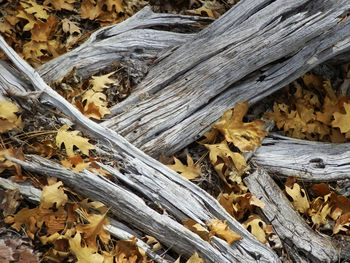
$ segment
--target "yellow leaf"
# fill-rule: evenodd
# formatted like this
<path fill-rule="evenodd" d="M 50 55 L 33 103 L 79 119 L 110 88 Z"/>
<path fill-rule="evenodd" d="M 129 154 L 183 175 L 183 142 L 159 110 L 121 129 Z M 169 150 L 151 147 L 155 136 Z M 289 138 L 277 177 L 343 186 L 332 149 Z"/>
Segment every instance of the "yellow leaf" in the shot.
<path fill-rule="evenodd" d="M 207 223 L 207 224 L 211 231 L 210 232 L 209 236 L 211 236 L 215 235 L 220 238 L 224 239 L 229 244 L 231 244 L 236 241 L 241 240 L 241 236 L 235 233 L 230 230 L 226 223 L 226 221 L 222 222 L 221 220 L 213 219 L 210 220 L 214 223 L 213 224 L 209 223 Z"/>
<path fill-rule="evenodd" d="M 210 151 L 209 157 L 211 162 L 213 166 L 216 166 L 220 160 L 224 162 L 224 163 L 227 167 L 232 169 L 232 168 L 236 169 L 239 175 L 241 175 L 245 172 L 246 166 L 246 162 L 244 158 L 241 154 L 233 152 L 232 152 L 228 146 L 226 141 L 225 140 L 218 144 L 207 144 L 203 145 Z"/>
<path fill-rule="evenodd" d="M 58 182 L 48 186 L 44 186 L 42 191 L 41 200 L 41 207 L 46 208 L 51 208 L 56 202 L 56 208 L 61 207 L 59 206 L 64 206 L 68 200 L 68 198 L 63 189 L 63 183 L 60 181 Z"/>
<path fill-rule="evenodd" d="M 292 198 L 294 207 L 300 212 L 304 214 L 306 213 L 310 206 L 304 189 L 301 188 L 298 183 L 294 182 L 296 181 L 294 177 L 289 177 L 286 182 L 285 189 L 286 193 Z"/>
<path fill-rule="evenodd" d="M 77 1 L 75 0 L 45 0 L 44 3 L 46 5 L 51 4 L 55 9 L 56 10 L 61 11 L 63 9 L 70 11 L 72 11 L 74 9 L 72 3 L 74 3 Z"/>
<path fill-rule="evenodd" d="M 338 112 L 336 112 L 333 114 L 334 118 L 334 121 L 332 121 L 332 126 L 334 127 L 338 127 L 342 133 L 348 133 L 346 132 L 350 131 L 350 104 L 346 103 L 344 103 L 344 108 L 346 112 L 345 114 L 342 114 Z"/>
<path fill-rule="evenodd" d="M 83 248 L 81 245 L 81 233 L 77 232 L 74 238 L 69 239 L 69 243 L 71 252 L 77 257 L 78 263 L 103 263 L 104 259 L 104 257 L 96 252 L 98 251 L 85 246 Z"/>
<path fill-rule="evenodd" d="M 82 233 L 85 233 L 84 238 L 86 242 L 88 247 L 97 250 L 97 237 L 99 237 L 100 241 L 105 244 L 107 245 L 110 239 L 110 235 L 104 228 L 105 225 L 109 225 L 109 221 L 106 217 L 106 213 L 102 215 L 94 214 L 89 214 L 85 213 L 85 218 L 90 223 L 82 225 L 83 224 L 81 224 L 77 226 L 77 230 Z"/>
<path fill-rule="evenodd" d="M 204 260 L 201 258 L 199 256 L 197 252 L 196 252 L 185 262 L 188 263 L 204 263 Z"/>
<path fill-rule="evenodd" d="M 0 100 L 0 133 L 8 132 L 9 130 L 18 129 L 16 130 L 23 128 L 23 124 L 20 117 L 17 117 L 16 113 L 20 111 L 16 104 L 6 100 Z"/>
<path fill-rule="evenodd" d="M 201 171 L 200 166 L 199 164 L 195 165 L 192 159 L 188 154 L 187 157 L 187 166 L 183 165 L 181 161 L 174 157 L 175 164 L 171 165 L 167 165 L 168 167 L 177 172 L 182 173 L 180 174 L 190 180 L 200 176 Z"/>
<path fill-rule="evenodd" d="M 31 0 L 22 0 L 24 1 L 20 1 L 20 3 L 23 7 L 26 13 L 34 15 L 37 19 L 44 19 L 46 20 L 49 16 L 47 12 L 47 11 L 51 9 L 49 7 L 38 4 L 35 2 Z"/>
<path fill-rule="evenodd" d="M 257 238 L 260 242 L 265 244 L 268 242 L 266 238 L 266 223 L 262 221 L 260 217 L 257 215 L 250 215 L 246 221 L 244 223 L 243 221 L 243 226 Z"/>
<path fill-rule="evenodd" d="M 97 92 L 93 89 L 91 89 L 86 92 L 85 93 L 82 98 L 82 101 L 86 103 L 84 108 L 84 112 L 82 113 L 88 117 L 93 117 L 97 119 L 101 119 L 104 115 L 109 114 L 110 114 L 110 110 L 107 107 L 108 103 L 106 99 L 106 95 L 100 92 Z M 95 114 L 96 110 L 98 110 L 98 114 Z M 88 114 L 91 113 L 91 115 Z"/>
<path fill-rule="evenodd" d="M 89 140 L 78 135 L 79 131 L 66 131 L 70 128 L 69 127 L 68 125 L 63 125 L 58 131 L 56 138 L 56 146 L 60 148 L 62 144 L 64 144 L 66 149 L 67 154 L 70 158 L 71 157 L 75 156 L 73 149 L 74 146 L 78 147 L 83 154 L 88 155 L 89 155 L 89 150 L 94 149 L 96 148 L 88 142 Z"/>
<path fill-rule="evenodd" d="M 261 138 L 267 135 L 268 133 L 262 129 L 265 122 L 262 120 L 255 120 L 249 123 L 243 123 L 243 117 L 247 112 L 249 108 L 248 102 L 244 102 L 235 105 L 234 111 L 230 110 L 226 111 L 219 122 L 213 125 L 213 127 L 219 130 L 225 137 L 226 141 L 231 142 L 238 148 L 243 152 L 248 151 L 253 151 L 255 147 L 261 145 Z"/>
<path fill-rule="evenodd" d="M 201 225 L 195 221 L 191 219 L 187 219 L 183 221 L 183 223 L 184 227 L 195 233 L 200 236 L 203 240 L 208 241 L 209 239 L 209 232 Z"/>
<path fill-rule="evenodd" d="M 90 82 L 92 85 L 94 90 L 97 91 L 102 91 L 107 88 L 109 88 L 108 84 L 112 84 L 115 83 L 115 80 L 112 80 L 108 78 L 116 72 L 111 72 L 111 73 L 100 76 L 93 76 L 91 81 Z"/>

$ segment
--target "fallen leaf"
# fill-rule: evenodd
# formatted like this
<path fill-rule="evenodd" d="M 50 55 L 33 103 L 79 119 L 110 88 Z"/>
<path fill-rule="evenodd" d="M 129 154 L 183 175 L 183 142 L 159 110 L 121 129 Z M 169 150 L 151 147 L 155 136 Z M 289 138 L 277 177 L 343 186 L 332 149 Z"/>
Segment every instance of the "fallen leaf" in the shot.
<path fill-rule="evenodd" d="M 59 149 L 63 143 L 65 146 L 68 157 L 72 157 L 75 156 L 73 149 L 74 146 L 78 147 L 83 154 L 88 155 L 89 155 L 89 150 L 95 149 L 95 147 L 88 142 L 89 140 L 78 135 L 79 131 L 68 131 L 69 127 L 69 126 L 65 124 L 58 130 L 56 138 L 56 144 Z"/>
<path fill-rule="evenodd" d="M 188 263 L 204 263 L 204 260 L 201 258 L 199 256 L 197 252 L 196 252 L 185 262 Z"/>
<path fill-rule="evenodd" d="M 213 125 L 214 128 L 217 129 L 224 135 L 227 142 L 231 142 L 238 148 L 243 152 L 249 151 L 253 151 L 255 147 L 261 145 L 261 139 L 269 133 L 263 130 L 263 126 L 265 122 L 262 120 L 255 120 L 249 123 L 243 123 L 243 118 L 248 111 L 249 107 L 249 103 L 247 102 L 236 104 L 233 113 L 231 109 L 224 113 L 220 121 Z"/>
<path fill-rule="evenodd" d="M 185 228 L 186 228 L 200 236 L 203 240 L 208 241 L 209 241 L 209 233 L 207 229 L 206 229 L 201 225 L 192 219 L 187 219 L 182 222 Z"/>
<path fill-rule="evenodd" d="M 303 190 L 297 182 L 296 184 L 296 179 L 293 177 L 288 177 L 287 181 L 285 185 L 285 190 L 288 195 L 292 198 L 294 207 L 300 212 L 304 214 L 307 212 L 310 206 L 304 188 Z"/>
<path fill-rule="evenodd" d="M 190 180 L 193 179 L 197 178 L 201 173 L 201 169 L 199 164 L 195 165 L 192 159 L 188 154 L 187 156 L 187 166 L 183 165 L 182 162 L 175 157 L 173 157 L 175 162 L 175 164 L 171 165 L 167 165 L 169 168 L 177 172 L 182 173 L 180 174 Z"/>
<path fill-rule="evenodd" d="M 226 240 L 227 244 L 231 244 L 236 241 L 241 240 L 241 236 L 235 233 L 230 230 L 226 223 L 226 221 L 223 222 L 223 221 L 215 219 L 211 219 L 212 225 L 211 223 L 207 223 L 207 224 L 211 231 L 210 230 L 209 236 L 211 237 L 215 235 L 220 238 Z"/>
<path fill-rule="evenodd" d="M 73 238 L 69 239 L 69 243 L 71 252 L 75 255 L 78 261 L 76 262 L 81 263 L 103 263 L 104 259 L 102 255 L 97 253 L 97 251 L 86 246 L 82 246 L 81 243 L 81 233 L 77 232 L 75 236 Z"/>
<path fill-rule="evenodd" d="M 344 114 L 342 114 L 338 112 L 333 113 L 334 119 L 331 124 L 332 124 L 333 127 L 338 127 L 342 133 L 346 133 L 350 131 L 350 104 L 346 103 L 343 104 L 346 113 Z"/>
<path fill-rule="evenodd" d="M 261 219 L 258 215 L 252 214 L 254 215 L 250 215 L 246 221 L 242 223 L 244 227 L 258 239 L 261 243 L 265 244 L 268 242 L 266 238 L 266 223 L 263 221 Z"/>
<path fill-rule="evenodd" d="M 44 208 L 48 208 L 53 207 L 55 203 L 57 208 L 61 206 L 64 206 L 68 200 L 68 196 L 64 193 L 63 187 L 63 183 L 59 180 L 58 182 L 51 185 L 45 186 L 43 188 L 41 198 L 41 206 Z"/>

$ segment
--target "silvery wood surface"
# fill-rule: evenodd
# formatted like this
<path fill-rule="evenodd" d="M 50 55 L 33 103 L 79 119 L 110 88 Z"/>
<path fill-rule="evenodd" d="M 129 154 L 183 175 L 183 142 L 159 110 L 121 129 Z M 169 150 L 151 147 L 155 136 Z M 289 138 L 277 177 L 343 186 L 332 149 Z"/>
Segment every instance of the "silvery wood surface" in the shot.
<path fill-rule="evenodd" d="M 288 200 L 285 195 L 277 185 L 265 171 L 263 168 L 257 168 L 256 171 L 244 179 L 244 181 L 252 194 L 261 200 L 266 206 L 260 211 L 271 223 L 275 232 L 286 246 L 288 246 L 291 257 L 295 262 L 338 262 L 341 258 L 346 259 L 350 257 L 350 242 L 339 241 L 312 229 L 298 213 Z"/>
<path fill-rule="evenodd" d="M 212 21 L 212 19 L 198 17 L 168 14 L 159 14 L 153 13 L 149 7 L 146 7 L 130 18 L 121 23 L 99 29 L 91 35 L 87 41 L 77 48 L 50 61 L 37 68 L 38 72 L 47 83 L 51 83 L 62 78 L 75 67 L 78 75 L 83 78 L 89 77 L 94 73 L 117 62 L 128 68 L 129 74 L 136 79 L 142 78 L 148 70 L 148 64 L 157 57 L 175 46 L 180 45 L 194 36 L 194 33 L 184 33 L 176 32 L 180 27 L 187 28 L 194 32 L 200 30 L 200 25 L 204 26 Z"/>
<path fill-rule="evenodd" d="M 80 194 L 98 194 L 93 197 L 109 206 L 113 206 L 112 211 L 117 218 L 128 222 L 132 222 L 132 226 L 142 230 L 146 233 L 154 236 L 162 243 L 172 247 L 175 251 L 190 256 L 196 251 L 209 262 L 279 262 L 278 256 L 268 247 L 259 242 L 234 219 L 229 215 L 215 199 L 203 190 L 146 154 L 134 146 L 116 132 L 102 126 L 87 118 L 45 83 L 38 73 L 32 68 L 11 49 L 1 37 L 0 39 L 0 47 L 16 67 L 25 77 L 36 91 L 41 91 L 40 101 L 50 105 L 58 109 L 73 120 L 76 125 L 74 129 L 79 129 L 89 134 L 91 139 L 95 140 L 99 146 L 112 152 L 114 157 L 125 169 L 124 181 L 130 181 L 131 190 L 126 191 L 128 198 L 112 194 L 115 191 L 120 192 L 122 188 L 104 179 L 92 183 L 90 191 L 81 188 L 81 183 L 71 185 L 71 179 L 63 176 L 60 179 Z M 146 198 L 154 202 L 161 200 L 159 204 L 169 209 L 169 213 L 180 221 L 185 217 L 191 218 L 203 224 L 213 218 L 226 220 L 230 228 L 244 238 L 240 241 L 236 242 L 230 246 L 225 242 L 217 238 L 212 239 L 213 246 L 200 242 L 200 238 L 166 215 L 162 215 L 149 207 L 143 204 L 141 211 L 137 205 L 143 200 L 135 195 L 133 191 L 137 191 Z M 142 179 L 153 191 L 145 189 L 145 191 L 129 179 L 136 181 Z M 42 159 L 37 164 L 37 170 L 43 169 L 46 160 Z M 22 165 L 30 170 L 30 165 L 34 165 L 34 159 L 39 157 L 32 157 L 31 162 Z M 13 82 L 11 88 L 17 88 L 21 84 Z M 53 177 L 59 166 L 51 169 Z M 125 210 L 118 210 L 119 205 L 124 205 Z M 182 240 L 178 244 L 171 241 Z M 103 187 L 98 184 L 105 182 Z M 147 223 L 152 222 L 152 228 Z M 59 177 L 60 173 L 54 176 Z M 1 78 L 0 82 L 5 82 Z M 51 161 L 50 165 L 55 165 Z"/>
<path fill-rule="evenodd" d="M 27 183 L 16 183 L 10 179 L 0 178 L 0 187 L 7 190 L 18 190 L 21 195 L 26 199 L 34 203 L 38 204 L 40 202 L 41 192 L 42 191 Z M 126 240 L 138 235 L 125 225 L 113 219 L 108 218 L 110 224 L 104 227 L 109 233 L 117 238 L 122 240 Z M 145 243 L 142 240 L 138 239 L 136 245 L 145 251 L 148 256 L 158 263 L 166 263 L 168 262 L 158 255 L 152 251 L 152 249 Z"/>
<path fill-rule="evenodd" d="M 266 1 L 246 0 L 240 2 L 219 19 L 197 34 L 190 40 L 176 49 L 158 63 L 152 66 L 145 78 L 138 86 L 136 91 L 124 101 L 111 108 L 115 116 L 105 121 L 103 125 L 117 131 L 133 144 L 152 156 L 158 157 L 162 153 L 170 155 L 192 142 L 207 129 L 208 125 L 219 119 L 223 112 L 240 102 L 247 100 L 254 103 L 284 86 L 319 64 L 350 49 L 350 20 L 340 23 L 341 15 L 350 10 L 350 4 L 347 0 L 317 1 Z"/>
<path fill-rule="evenodd" d="M 251 160 L 261 166 L 267 171 L 278 174 L 285 177 L 290 176 L 297 176 L 305 181 L 320 182 L 326 182 L 344 180 L 350 180 L 350 143 L 335 144 L 335 143 L 316 142 L 291 138 L 274 134 L 272 134 L 263 140 L 262 146 L 257 149 Z"/>

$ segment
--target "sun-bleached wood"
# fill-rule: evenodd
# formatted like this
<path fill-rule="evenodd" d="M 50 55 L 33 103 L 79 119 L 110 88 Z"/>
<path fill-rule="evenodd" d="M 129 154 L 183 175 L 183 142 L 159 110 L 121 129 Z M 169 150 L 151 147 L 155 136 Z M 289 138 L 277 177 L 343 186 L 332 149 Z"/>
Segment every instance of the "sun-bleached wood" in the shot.
<path fill-rule="evenodd" d="M 304 260 L 304 262 L 336 262 L 342 259 L 350 258 L 350 243 L 346 242 L 339 242 L 328 236 L 315 231 L 308 226 L 304 220 L 293 207 L 281 190 L 266 172 L 263 168 L 257 168 L 256 171 L 244 179 L 244 181 L 252 194 L 261 200 L 265 205 L 261 211 L 264 215 L 271 223 L 275 232 L 280 238 L 285 243 L 291 248 L 292 255 L 296 253 L 296 257 Z"/>
<path fill-rule="evenodd" d="M 89 134 L 91 139 L 99 142 L 99 146 L 112 152 L 112 157 L 118 161 L 122 170 L 126 171 L 125 180 L 143 178 L 155 188 L 154 192 L 146 192 L 135 184 L 129 184 L 134 187 L 127 192 L 130 198 L 121 198 L 116 192 L 122 193 L 124 189 L 103 178 L 98 181 L 91 182 L 90 194 L 95 194 L 94 199 L 102 202 L 109 206 L 114 206 L 111 210 L 117 218 L 131 223 L 134 227 L 142 230 L 155 237 L 162 243 L 171 246 L 176 252 L 191 256 L 195 250 L 199 252 L 201 256 L 209 262 L 279 262 L 279 258 L 272 250 L 255 239 L 241 224 L 231 217 L 215 199 L 203 190 L 186 179 L 138 149 L 117 133 L 96 123 L 85 116 L 45 83 L 38 73 L 14 52 L 0 36 L 0 47 L 16 67 L 27 79 L 35 90 L 41 92 L 40 100 L 58 109 L 73 120 L 77 128 Z M 203 225 L 212 218 L 226 220 L 231 230 L 242 236 L 241 240 L 230 245 L 215 238 L 211 241 L 216 244 L 215 248 L 202 242 L 195 243 L 198 237 L 178 223 L 172 225 L 172 219 L 165 215 L 161 215 L 147 206 L 142 206 L 143 210 L 139 211 L 138 203 L 143 201 L 135 195 L 135 191 L 153 201 L 156 197 L 163 201 L 159 205 L 168 208 L 173 216 L 181 221 L 185 216 L 194 220 Z M 89 192 L 81 187 L 82 182 L 77 181 L 73 186 L 74 178 L 67 177 L 65 169 L 61 178 L 58 172 L 59 166 L 51 167 L 55 163 L 51 162 L 45 173 L 62 179 L 64 183 L 71 186 L 78 193 L 85 195 Z M 37 171 L 43 170 L 48 161 L 41 158 L 36 164 Z M 33 156 L 30 163 L 20 163 L 29 169 L 37 157 Z M 126 206 L 123 212 L 119 211 L 117 204 Z M 14 89 L 21 83 L 10 82 Z M 178 243 L 169 243 L 169 240 L 182 240 Z M 91 175 L 89 180 L 97 179 L 96 175 Z M 144 224 L 151 221 L 153 228 Z M 9 87 L 2 83 L 2 87 L 6 90 Z M 6 83 L 5 80 L 0 79 L 0 82 Z M 134 217 L 136 212 L 140 218 Z"/>
<path fill-rule="evenodd" d="M 89 77 L 96 72 L 115 63 L 121 64 L 128 68 L 128 72 L 134 80 L 142 77 L 147 73 L 148 65 L 162 54 L 175 47 L 184 43 L 193 37 L 195 32 L 199 31 L 201 27 L 207 24 L 214 20 L 208 18 L 170 14 L 157 14 L 152 12 L 147 5 L 146 7 L 122 23 L 102 28 L 93 33 L 86 42 L 77 48 L 54 59 L 38 67 L 37 71 L 47 83 L 51 83 L 62 78 L 74 68 L 77 70 L 77 75 L 83 78 Z M 194 33 L 182 33 L 177 31 L 184 31 L 184 29 Z"/>
<path fill-rule="evenodd" d="M 348 19 L 341 23 L 341 16 L 350 10 L 350 3 L 346 0 L 318 1 L 246 0 L 240 2 L 216 21 L 200 32 L 192 39 L 175 50 L 151 68 L 145 78 L 138 86 L 136 91 L 128 99 L 112 108 L 116 116 L 104 122 L 103 125 L 117 131 L 132 143 L 149 154 L 157 157 L 162 153 L 170 155 L 192 142 L 212 123 L 219 119 L 223 112 L 237 103 L 246 100 L 254 103 L 289 83 L 322 62 L 350 49 L 350 20 Z"/>
<path fill-rule="evenodd" d="M 319 142 L 314 142 L 305 140 L 295 139 L 275 134 L 263 139 L 262 146 L 257 149 L 252 159 L 256 163 L 268 171 L 285 177 L 290 176 L 297 176 L 305 181 L 320 182 L 326 182 L 344 180 L 350 180 L 350 165 L 349 161 L 350 155 L 350 143 L 344 143 L 340 144 Z"/>
<path fill-rule="evenodd" d="M 9 179 L 1 178 L 0 176 L 0 187 L 7 190 L 18 190 L 21 195 L 28 200 L 36 204 L 40 203 L 41 191 L 30 184 L 26 183 L 17 183 Z M 113 219 L 108 218 L 110 224 L 104 227 L 106 231 L 107 231 L 113 236 L 121 240 L 127 240 L 138 235 L 130 229 L 125 225 Z M 168 261 L 164 259 L 153 251 L 151 247 L 141 240 L 139 238 L 136 242 L 136 245 L 145 251 L 147 255 L 157 263 L 168 263 Z"/>

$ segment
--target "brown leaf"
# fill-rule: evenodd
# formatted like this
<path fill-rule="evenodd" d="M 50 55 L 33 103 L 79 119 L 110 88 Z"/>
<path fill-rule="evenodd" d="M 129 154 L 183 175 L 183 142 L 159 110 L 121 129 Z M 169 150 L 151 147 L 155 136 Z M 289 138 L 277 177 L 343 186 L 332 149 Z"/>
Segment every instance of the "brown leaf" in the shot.
<path fill-rule="evenodd" d="M 207 223 L 207 224 L 211 231 L 210 232 L 209 236 L 211 237 L 214 235 L 225 240 L 229 244 L 231 244 L 236 241 L 241 240 L 241 236 L 235 233 L 230 230 L 226 223 L 226 221 L 223 222 L 223 221 L 215 219 L 211 219 L 212 223 Z"/>
<path fill-rule="evenodd" d="M 249 108 L 248 102 L 236 104 L 233 113 L 231 109 L 224 113 L 220 121 L 213 125 L 213 127 L 219 130 L 225 137 L 226 141 L 231 142 L 238 148 L 243 152 L 249 151 L 253 151 L 255 147 L 261 145 L 261 139 L 269 133 L 263 130 L 263 126 L 265 122 L 262 120 L 255 120 L 249 123 L 243 123 L 243 118 L 247 112 Z"/>

